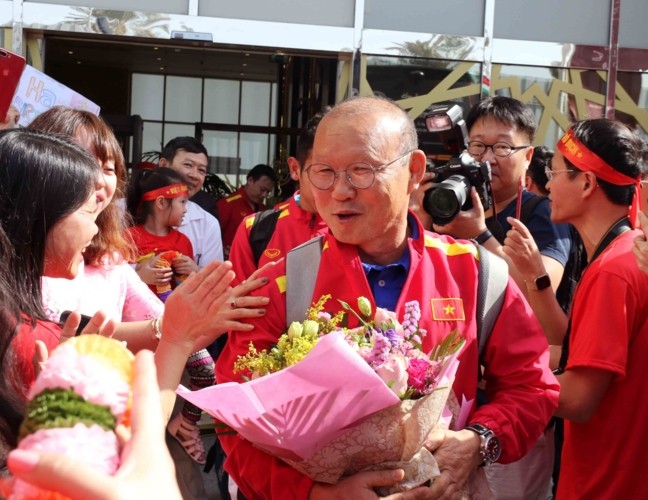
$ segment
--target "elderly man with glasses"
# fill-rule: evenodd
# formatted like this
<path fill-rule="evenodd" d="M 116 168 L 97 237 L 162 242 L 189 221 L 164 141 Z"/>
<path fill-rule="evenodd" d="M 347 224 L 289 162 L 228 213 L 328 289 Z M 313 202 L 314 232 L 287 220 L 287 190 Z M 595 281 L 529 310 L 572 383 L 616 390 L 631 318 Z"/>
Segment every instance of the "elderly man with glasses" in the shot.
<path fill-rule="evenodd" d="M 476 317 L 478 270 L 475 244 L 426 231 L 408 207 L 410 194 L 417 188 L 425 170 L 426 156 L 419 148 L 414 124 L 408 114 L 389 100 L 373 97 L 359 97 L 338 104 L 322 119 L 315 135 L 312 162 L 306 169 L 317 211 L 331 229 L 323 238 L 321 257 L 313 289 L 301 291 L 314 301 L 327 294 L 333 295 L 324 308 L 333 315 L 342 309 L 337 300 L 354 303 L 363 295 L 375 306 L 390 309 L 402 320 L 407 302 L 417 300 L 421 309 L 420 326 L 427 331 L 422 348 L 427 352 L 455 328 L 466 340 L 452 390 L 458 402 L 466 402 L 466 423 L 432 433 L 424 446 L 434 454 L 442 474 L 429 486 L 425 485 L 389 498 L 455 498 L 480 466 L 497 461 L 510 462 L 523 455 L 542 432 L 556 405 L 559 386 L 548 368 L 547 340 L 517 286 L 509 279 L 504 302 L 482 358 L 490 403 L 477 407 L 478 357 Z M 374 487 L 396 485 L 403 477 L 403 470 L 382 470 L 352 474 L 335 484 L 317 483 L 237 435 L 219 435 L 227 456 L 225 467 L 247 498 L 297 498 L 315 500 L 326 498 L 378 499 Z M 246 354 L 251 341 L 258 350 L 273 346 L 286 327 L 286 289 L 291 290 L 290 275 L 286 280 L 286 265 L 283 261 L 264 271 L 270 282 L 258 292 L 271 298 L 265 316 L 250 321 L 253 330 L 232 334 L 216 365 L 218 382 L 242 381 L 244 374 L 232 372 L 238 356 Z M 348 317 L 349 327 L 356 327 L 357 319 Z M 524 329 L 524 340 L 519 340 L 518 330 Z"/>

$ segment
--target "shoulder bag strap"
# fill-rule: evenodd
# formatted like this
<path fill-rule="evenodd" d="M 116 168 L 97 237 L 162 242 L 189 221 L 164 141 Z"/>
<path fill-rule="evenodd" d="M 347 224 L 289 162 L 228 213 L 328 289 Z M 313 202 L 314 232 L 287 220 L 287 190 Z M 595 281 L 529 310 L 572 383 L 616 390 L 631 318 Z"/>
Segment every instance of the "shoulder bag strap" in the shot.
<path fill-rule="evenodd" d="M 508 266 L 504 260 L 480 245 L 476 245 L 479 253 L 479 269 L 477 303 L 477 331 L 479 359 L 481 359 L 484 348 L 488 341 L 495 322 L 500 314 L 508 282 Z"/>
<path fill-rule="evenodd" d="M 306 311 L 310 308 L 322 252 L 322 236 L 318 236 L 288 252 L 286 259 L 286 327 L 294 321 L 303 321 L 306 315 Z"/>

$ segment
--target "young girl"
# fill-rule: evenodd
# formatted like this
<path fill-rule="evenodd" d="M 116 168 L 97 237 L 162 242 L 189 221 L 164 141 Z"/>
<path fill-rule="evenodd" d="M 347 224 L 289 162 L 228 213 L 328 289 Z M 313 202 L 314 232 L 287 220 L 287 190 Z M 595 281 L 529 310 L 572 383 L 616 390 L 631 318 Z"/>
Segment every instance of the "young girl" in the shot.
<path fill-rule="evenodd" d="M 158 256 L 156 267 L 163 269 L 172 269 L 172 273 L 161 274 L 155 284 L 149 286 L 165 302 L 171 290 L 191 272 L 197 272 L 198 268 L 193 259 L 193 249 L 189 239 L 174 228 L 180 225 L 187 210 L 188 189 L 181 176 L 171 169 L 162 167 L 145 171 L 137 178 L 133 178 L 129 200 L 129 208 L 135 217 L 136 225 L 128 229 L 138 249 L 138 263 Z"/>
<path fill-rule="evenodd" d="M 129 208 L 134 216 L 136 225 L 128 229 L 137 247 L 139 260 L 158 257 L 157 267 L 163 269 L 172 268 L 173 274 L 162 274 L 155 285 L 149 285 L 164 302 L 174 287 L 189 274 L 198 271 L 198 267 L 193 260 L 193 249 L 189 239 L 174 228 L 180 225 L 187 210 L 188 189 L 181 176 L 171 169 L 160 167 L 133 177 L 128 202 Z M 205 464 L 205 452 L 197 426 L 202 410 L 185 401 L 182 411 L 169 422 L 167 429 L 172 436 L 179 441 L 192 459 L 201 464 Z M 214 362 L 205 348 L 189 356 L 186 368 L 190 378 L 190 388 L 194 390 L 214 385 Z"/>

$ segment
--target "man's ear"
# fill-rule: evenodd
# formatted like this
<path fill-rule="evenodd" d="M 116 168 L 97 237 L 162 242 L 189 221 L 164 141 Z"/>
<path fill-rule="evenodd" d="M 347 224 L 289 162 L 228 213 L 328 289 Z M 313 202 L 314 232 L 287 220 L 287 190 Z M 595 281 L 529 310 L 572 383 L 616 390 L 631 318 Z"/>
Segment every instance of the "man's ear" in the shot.
<path fill-rule="evenodd" d="M 532 146 L 528 148 L 527 149 L 525 154 L 526 168 L 528 169 L 530 163 L 533 155 L 534 149 L 534 147 Z"/>
<path fill-rule="evenodd" d="M 168 167 L 169 165 L 169 163 L 167 159 L 165 158 L 160 158 L 158 162 L 158 166 L 161 167 Z"/>
<path fill-rule="evenodd" d="M 426 168 L 426 158 L 425 153 L 421 150 L 416 149 L 410 155 L 409 163 L 410 177 L 410 188 L 413 190 L 417 188 L 421 181 L 425 172 Z"/>
<path fill-rule="evenodd" d="M 296 158 L 291 156 L 292 157 L 288 157 L 287 162 L 289 168 L 291 179 L 297 182 L 300 180 L 301 166 L 299 162 Z"/>
<path fill-rule="evenodd" d="M 595 174 L 591 172 L 583 172 L 583 182 L 582 187 L 584 195 L 588 196 L 592 194 L 598 186 Z"/>
<path fill-rule="evenodd" d="M 533 181 L 531 177 L 532 176 L 527 175 L 525 177 L 525 189 L 529 192 L 533 185 Z"/>

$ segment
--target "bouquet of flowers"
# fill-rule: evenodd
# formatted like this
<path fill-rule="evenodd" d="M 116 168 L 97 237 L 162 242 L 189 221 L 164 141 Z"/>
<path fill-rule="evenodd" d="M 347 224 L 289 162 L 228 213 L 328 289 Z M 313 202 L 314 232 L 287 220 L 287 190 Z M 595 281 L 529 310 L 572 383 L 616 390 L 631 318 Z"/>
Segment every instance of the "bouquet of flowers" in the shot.
<path fill-rule="evenodd" d="M 43 370 L 38 376 L 28 395 L 29 401 L 26 415 L 20 428 L 19 449 L 66 454 L 82 460 L 98 470 L 113 475 L 119 466 L 119 444 L 115 430 L 118 425 L 129 426 L 133 356 L 121 342 L 98 335 L 82 335 L 69 340 L 57 347 L 51 354 Z M 0 486 L 0 495 L 9 499 L 52 499 L 61 500 L 68 498 L 55 492 L 45 491 L 21 480 L 8 477 Z"/>
<path fill-rule="evenodd" d="M 336 483 L 342 476 L 365 470 L 404 468 L 406 475 L 401 487 L 405 489 L 420 485 L 440 474 L 434 457 L 423 445 L 430 432 L 439 425 L 447 427 L 452 415 L 444 411 L 458 364 L 457 356 L 465 341 L 454 331 L 428 353 L 422 352 L 422 341 L 427 332 L 419 327 L 420 309 L 417 301 L 407 303 L 402 323 L 397 320 L 395 313 L 379 308 L 372 313 L 370 302 L 364 297 L 358 298 L 358 311 L 341 301 L 342 311 L 333 316 L 324 310 L 331 296 L 325 295 L 309 309 L 305 322 L 292 323 L 273 348 L 259 352 L 252 343 L 248 353 L 238 359 L 234 369 L 247 372 L 252 380 L 242 384 L 224 384 L 192 393 L 179 389 L 179 394 L 236 430 L 243 437 L 317 481 Z M 343 326 L 347 314 L 355 314 L 361 326 L 351 329 Z M 248 402 L 255 407 L 256 413 L 247 407 Z"/>

